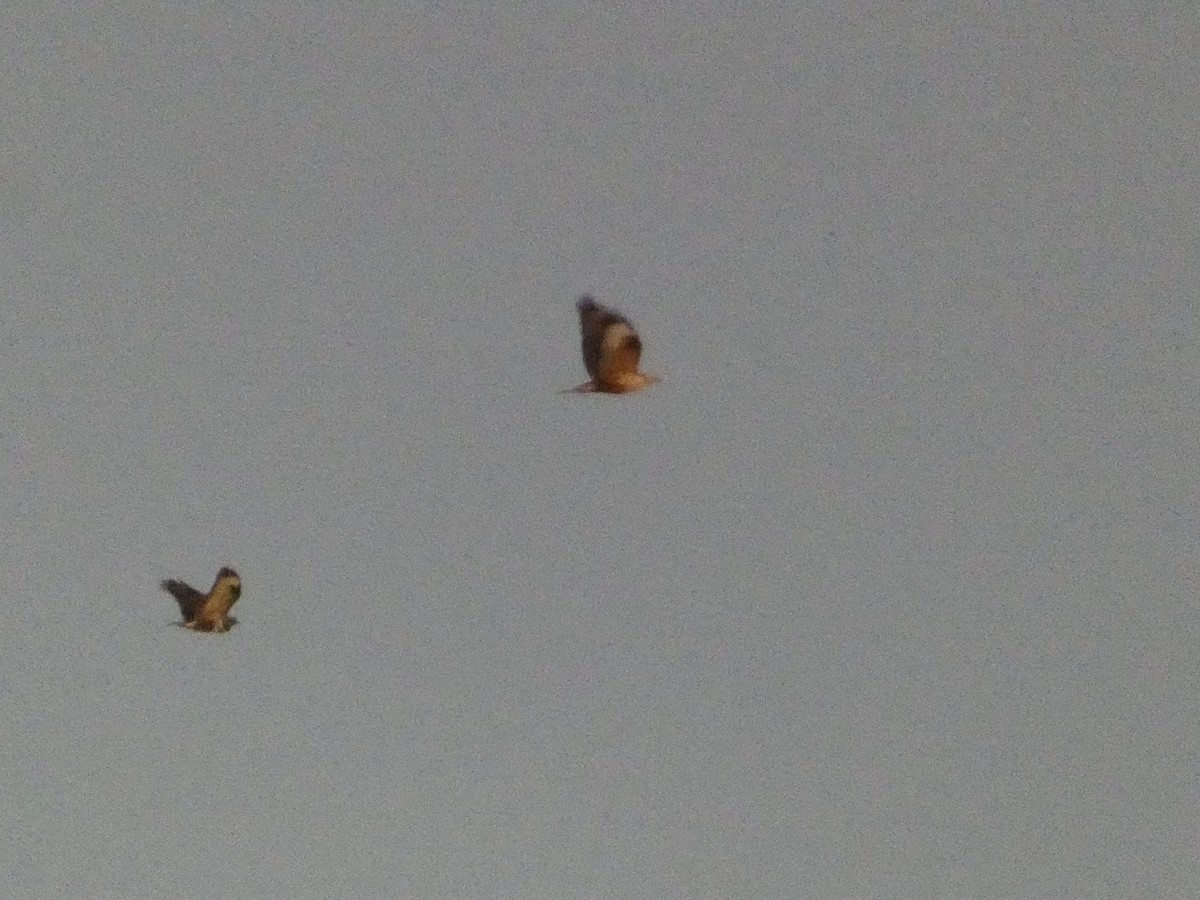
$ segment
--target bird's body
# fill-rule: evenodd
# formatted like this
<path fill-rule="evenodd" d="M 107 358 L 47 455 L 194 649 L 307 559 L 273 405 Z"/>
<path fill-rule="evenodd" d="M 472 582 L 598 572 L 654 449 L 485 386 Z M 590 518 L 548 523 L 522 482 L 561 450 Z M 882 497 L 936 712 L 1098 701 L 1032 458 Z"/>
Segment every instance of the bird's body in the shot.
<path fill-rule="evenodd" d="M 575 392 L 627 393 L 639 390 L 659 381 L 657 376 L 642 373 L 638 368 L 642 349 L 641 340 L 633 326 L 625 317 L 598 303 L 588 294 L 577 302 L 582 334 L 581 348 L 585 367 L 592 380 L 574 389 Z"/>
<path fill-rule="evenodd" d="M 185 583 L 174 580 L 163 580 L 161 588 L 172 595 L 179 604 L 183 620 L 182 627 L 207 632 L 226 632 L 238 621 L 229 615 L 230 610 L 240 597 L 241 583 L 238 573 L 231 568 L 225 566 L 219 572 L 209 592 L 205 594 Z"/>

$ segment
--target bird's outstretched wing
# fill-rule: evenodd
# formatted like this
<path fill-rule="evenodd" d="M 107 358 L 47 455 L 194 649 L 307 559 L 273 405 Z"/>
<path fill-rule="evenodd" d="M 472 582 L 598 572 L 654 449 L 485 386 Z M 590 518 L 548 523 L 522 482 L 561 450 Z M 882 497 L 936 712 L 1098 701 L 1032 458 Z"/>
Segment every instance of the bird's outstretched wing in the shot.
<path fill-rule="evenodd" d="M 194 628 L 203 631 L 226 631 L 236 623 L 236 619 L 228 615 L 230 610 L 240 597 L 241 591 L 241 580 L 237 572 L 228 567 L 223 567 L 219 572 L 211 589 L 197 612 Z"/>
<path fill-rule="evenodd" d="M 161 582 L 161 588 L 172 595 L 179 605 L 185 623 L 194 621 L 202 605 L 206 599 L 206 595 L 187 584 L 176 580 L 167 579 Z"/>
<path fill-rule="evenodd" d="M 635 329 L 628 319 L 598 303 L 589 295 L 581 298 L 577 305 L 580 317 L 582 336 L 581 346 L 585 367 L 592 378 L 600 385 L 609 384 L 619 381 L 623 376 L 637 372 L 641 354 L 641 341 Z"/>

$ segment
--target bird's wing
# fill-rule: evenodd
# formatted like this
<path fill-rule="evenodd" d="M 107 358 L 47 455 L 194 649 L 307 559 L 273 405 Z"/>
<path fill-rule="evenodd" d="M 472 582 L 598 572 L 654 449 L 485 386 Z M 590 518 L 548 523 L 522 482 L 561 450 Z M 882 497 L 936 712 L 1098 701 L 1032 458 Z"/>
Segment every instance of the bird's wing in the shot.
<path fill-rule="evenodd" d="M 585 368 L 592 379 L 597 377 L 606 322 L 610 320 L 611 314 L 604 308 L 600 306 L 588 295 L 579 300 L 577 307 L 579 313 L 582 337 L 581 346 Z"/>
<path fill-rule="evenodd" d="M 187 584 L 176 580 L 164 580 L 161 584 L 161 588 L 172 595 L 178 603 L 184 620 L 189 622 L 194 620 L 201 606 L 206 599 L 206 595 Z"/>
<path fill-rule="evenodd" d="M 610 325 L 606 330 L 602 344 L 598 368 L 595 378 L 602 383 L 614 383 L 621 380 L 623 376 L 637 373 L 641 352 L 641 342 L 639 336 L 626 321 L 622 320 Z"/>
<path fill-rule="evenodd" d="M 226 621 L 229 611 L 239 598 L 241 593 L 240 580 L 233 570 L 224 568 L 219 574 L 212 588 L 196 612 L 197 627 L 205 626 L 206 630 Z"/>
<path fill-rule="evenodd" d="M 581 346 L 585 367 L 592 378 L 600 382 L 610 381 L 614 375 L 624 372 L 636 372 L 640 359 L 641 341 L 631 323 L 623 316 L 597 303 L 589 296 L 584 296 L 578 303 L 582 335 Z"/>

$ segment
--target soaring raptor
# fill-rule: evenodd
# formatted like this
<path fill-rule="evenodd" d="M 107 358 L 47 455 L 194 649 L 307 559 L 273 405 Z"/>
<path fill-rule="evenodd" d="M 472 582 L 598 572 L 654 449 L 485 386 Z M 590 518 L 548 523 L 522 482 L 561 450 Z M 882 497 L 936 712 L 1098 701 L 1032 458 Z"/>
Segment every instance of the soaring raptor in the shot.
<path fill-rule="evenodd" d="M 584 295 L 577 304 L 582 334 L 581 348 L 585 367 L 592 380 L 574 389 L 574 392 L 628 393 L 642 389 L 660 380 L 657 376 L 644 374 L 638 370 L 642 346 L 639 336 L 628 319 L 598 303 L 589 295 Z"/>
<path fill-rule="evenodd" d="M 169 579 L 161 582 L 161 588 L 172 595 L 178 603 L 183 617 L 182 627 L 207 632 L 226 632 L 238 621 L 227 614 L 241 595 L 241 582 L 238 573 L 230 567 L 223 567 L 218 573 L 210 591 L 206 595 L 185 583 Z"/>

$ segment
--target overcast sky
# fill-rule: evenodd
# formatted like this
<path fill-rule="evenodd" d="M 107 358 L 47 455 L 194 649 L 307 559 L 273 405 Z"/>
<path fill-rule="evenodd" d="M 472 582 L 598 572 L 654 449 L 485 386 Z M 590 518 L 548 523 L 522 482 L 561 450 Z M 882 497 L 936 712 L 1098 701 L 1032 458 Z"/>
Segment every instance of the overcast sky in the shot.
<path fill-rule="evenodd" d="M 383 11 L 269 2 L 245 6 L 36 4 L 7 13 L 0 34 L 0 565 L 6 584 L 0 655 L 0 893 L 13 898 L 840 898 L 1191 897 L 1200 881 L 1200 464 L 1200 252 L 1200 70 L 1193 4 L 528 4 L 483 12 L 468 3 L 396 4 Z M 586 291 L 633 319 L 658 386 L 624 397 L 561 394 L 584 380 L 574 300 Z M 240 625 L 226 636 L 188 632 L 158 581 L 172 576 L 206 590 L 222 564 L 241 571 Z"/>

